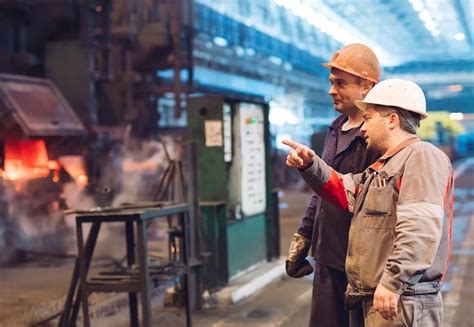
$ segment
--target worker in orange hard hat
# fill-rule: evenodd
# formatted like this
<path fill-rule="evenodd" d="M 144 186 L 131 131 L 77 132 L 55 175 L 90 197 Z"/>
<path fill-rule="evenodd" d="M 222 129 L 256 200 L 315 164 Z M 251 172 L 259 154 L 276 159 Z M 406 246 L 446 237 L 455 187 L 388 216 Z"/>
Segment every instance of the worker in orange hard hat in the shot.
<path fill-rule="evenodd" d="M 311 199 L 299 226 L 291 241 L 286 268 L 288 275 L 297 278 L 312 273 L 313 269 L 306 258 L 311 247 L 311 254 L 315 261 L 315 272 L 313 280 L 313 289 L 310 320 L 309 326 L 349 326 L 349 316 L 344 304 L 344 295 L 347 285 L 347 279 L 344 267 L 347 248 L 347 243 L 351 214 L 321 200 L 315 193 Z M 367 149 L 361 128 L 363 122 L 362 111 L 358 109 L 354 102 L 363 99 L 372 88 L 380 79 L 380 66 L 376 56 L 370 48 L 362 44 L 350 44 L 335 53 L 330 61 L 322 65 L 330 69 L 329 80 L 331 84 L 328 93 L 332 97 L 335 110 L 341 114 L 332 123 L 327 134 L 323 152 L 322 159 L 336 170 L 345 173 L 360 173 L 379 157 L 377 151 Z"/>

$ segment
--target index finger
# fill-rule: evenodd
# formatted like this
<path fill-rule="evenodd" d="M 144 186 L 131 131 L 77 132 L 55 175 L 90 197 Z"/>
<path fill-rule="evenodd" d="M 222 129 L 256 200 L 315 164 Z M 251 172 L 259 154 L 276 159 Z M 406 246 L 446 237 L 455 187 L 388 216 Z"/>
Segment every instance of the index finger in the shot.
<path fill-rule="evenodd" d="M 298 143 L 288 139 L 282 139 L 281 143 L 289 146 L 294 149 L 299 149 L 301 146 L 302 145 Z"/>

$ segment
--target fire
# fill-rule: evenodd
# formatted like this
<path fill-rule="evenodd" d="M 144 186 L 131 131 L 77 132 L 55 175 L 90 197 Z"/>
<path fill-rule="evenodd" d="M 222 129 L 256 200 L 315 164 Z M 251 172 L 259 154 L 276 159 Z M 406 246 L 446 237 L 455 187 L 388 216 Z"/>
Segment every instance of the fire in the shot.
<path fill-rule="evenodd" d="M 71 177 L 84 189 L 88 184 L 88 178 L 85 166 L 84 159 L 82 156 L 74 155 L 68 155 L 66 156 L 61 156 L 59 159 L 60 164 Z"/>
<path fill-rule="evenodd" d="M 88 176 L 84 174 L 80 174 L 82 175 L 79 175 L 77 179 L 77 183 L 82 187 L 85 188 L 88 184 Z"/>
<path fill-rule="evenodd" d="M 49 176 L 51 169 L 57 173 L 60 168 L 59 164 L 53 160 L 49 160 L 44 140 L 7 140 L 5 143 L 4 166 L 3 171 L 0 171 L 2 177 L 9 180 L 14 180 L 31 179 L 45 177 Z"/>

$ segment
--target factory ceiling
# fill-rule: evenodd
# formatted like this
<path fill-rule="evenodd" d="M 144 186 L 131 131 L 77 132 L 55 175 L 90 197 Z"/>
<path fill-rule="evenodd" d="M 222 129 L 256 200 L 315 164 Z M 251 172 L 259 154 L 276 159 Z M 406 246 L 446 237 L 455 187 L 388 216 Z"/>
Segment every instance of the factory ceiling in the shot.
<path fill-rule="evenodd" d="M 363 40 L 372 45 L 383 53 L 382 59 L 385 65 L 398 65 L 408 62 L 422 62 L 455 61 L 468 59 L 472 60 L 474 56 L 473 39 L 474 35 L 474 0 L 361 0 L 357 1 L 337 0 L 307 0 L 305 1 L 291 1 L 303 5 L 307 5 L 316 10 L 320 8 L 330 16 L 335 24 L 341 26 L 348 35 L 349 41 Z M 283 5 L 285 1 L 274 1 Z"/>
<path fill-rule="evenodd" d="M 398 66 L 413 62 L 462 62 L 474 59 L 474 0 L 360 0 L 356 1 L 342 0 L 245 0 L 225 1 L 197 0 L 198 3 L 202 3 L 257 29 L 262 30 L 279 38 L 296 43 L 301 47 L 312 47 L 307 43 L 319 42 L 321 38 L 312 38 L 311 33 L 320 34 L 340 44 L 359 42 L 367 43 L 375 50 L 384 66 Z M 326 52 L 321 51 L 320 55 L 324 57 L 333 51 L 334 43 Z M 298 39 L 298 31 L 293 31 L 298 28 L 303 36 Z"/>
<path fill-rule="evenodd" d="M 248 60 L 250 68 L 261 67 L 267 61 L 283 68 L 293 74 L 304 72 L 320 77 L 327 78 L 320 63 L 329 59 L 334 51 L 349 43 L 360 42 L 367 44 L 376 52 L 384 69 L 383 78 L 396 77 L 411 79 L 424 87 L 431 102 L 430 107 L 437 110 L 464 111 L 472 112 L 472 101 L 474 94 L 474 0 L 253 0 L 195 0 L 197 12 L 195 23 L 198 40 L 204 40 L 206 51 L 218 48 L 231 54 L 231 58 L 242 59 L 243 64 Z M 303 87 L 313 87 L 321 91 L 325 89 L 325 80 L 320 85 L 312 82 Z M 203 8 L 209 8 L 217 14 L 211 14 Z M 307 79 L 300 75 L 299 79 L 303 84 Z M 211 56 L 225 60 L 224 56 Z M 251 60 L 258 60 L 258 66 Z M 241 64 L 233 71 L 239 71 Z M 272 75 L 267 72 L 264 76 Z"/>

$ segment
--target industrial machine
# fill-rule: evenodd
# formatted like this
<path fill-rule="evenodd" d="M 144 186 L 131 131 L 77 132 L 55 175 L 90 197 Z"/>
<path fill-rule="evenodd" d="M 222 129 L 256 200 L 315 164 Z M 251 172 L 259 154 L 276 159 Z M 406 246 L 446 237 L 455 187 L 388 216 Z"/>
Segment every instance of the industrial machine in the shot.
<path fill-rule="evenodd" d="M 258 99 L 234 98 L 218 95 L 205 95 L 203 96 L 189 96 L 187 100 L 188 128 L 188 140 L 197 142 L 197 163 L 202 232 L 205 240 L 204 271 L 204 286 L 211 289 L 224 285 L 231 279 L 244 273 L 259 263 L 279 256 L 279 237 L 277 199 L 271 187 L 269 157 L 268 104 Z"/>

